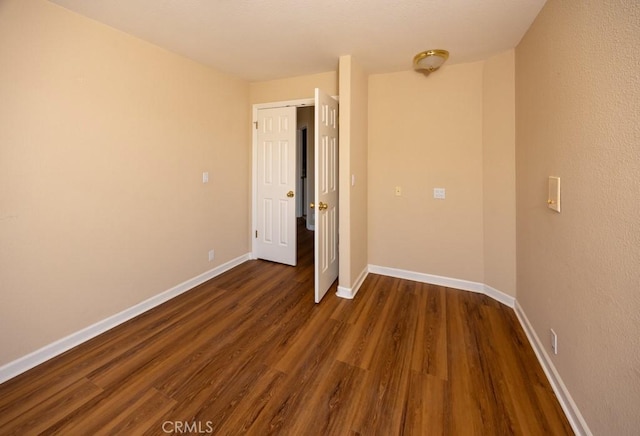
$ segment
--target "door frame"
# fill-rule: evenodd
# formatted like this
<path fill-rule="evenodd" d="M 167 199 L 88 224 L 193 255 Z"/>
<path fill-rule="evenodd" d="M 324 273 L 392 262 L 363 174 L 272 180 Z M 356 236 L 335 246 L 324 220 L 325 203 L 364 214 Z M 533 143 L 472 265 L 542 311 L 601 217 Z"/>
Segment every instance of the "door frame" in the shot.
<path fill-rule="evenodd" d="M 252 109 L 252 171 L 251 175 L 252 193 L 251 211 L 252 217 L 250 234 L 251 242 L 251 255 L 252 259 L 257 259 L 257 247 L 255 235 L 257 228 L 257 169 L 258 165 L 257 158 L 257 129 L 254 127 L 258 117 L 258 110 L 263 109 L 292 106 L 299 107 L 315 106 L 315 98 L 308 98 L 306 99 L 301 99 L 273 102 L 253 104 Z"/>

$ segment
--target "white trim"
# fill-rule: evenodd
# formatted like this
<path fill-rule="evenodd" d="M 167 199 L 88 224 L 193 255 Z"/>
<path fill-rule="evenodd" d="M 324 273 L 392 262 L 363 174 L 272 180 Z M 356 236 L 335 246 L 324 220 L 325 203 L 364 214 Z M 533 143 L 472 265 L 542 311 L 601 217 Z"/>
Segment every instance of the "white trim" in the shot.
<path fill-rule="evenodd" d="M 256 123 L 258 118 L 258 109 L 257 105 L 253 105 L 252 112 L 252 123 L 251 127 L 252 133 L 252 162 L 251 185 L 252 192 L 251 215 L 251 229 L 250 233 L 251 243 L 251 255 L 253 259 L 257 259 L 257 246 L 256 242 L 257 222 L 257 209 L 256 205 L 257 197 L 257 180 L 256 176 L 257 172 L 257 130 L 254 123 Z"/>
<path fill-rule="evenodd" d="M 337 286 L 336 296 L 337 296 L 341 298 L 348 299 L 352 299 L 356 296 L 353 292 L 353 288 L 349 288 L 341 286 Z"/>
<path fill-rule="evenodd" d="M 173 298 L 251 259 L 250 254 L 245 254 L 182 283 L 103 320 L 45 346 L 31 353 L 0 367 L 0 384 L 68 350 L 101 334 Z"/>
<path fill-rule="evenodd" d="M 338 286 L 336 294 L 339 297 L 349 299 L 353 299 L 357 293 L 359 289 L 368 275 L 369 271 L 368 266 L 366 266 L 360 274 L 355 284 L 352 288 L 348 288 L 340 286 Z"/>
<path fill-rule="evenodd" d="M 563 410 L 575 434 L 581 436 L 592 436 L 592 433 L 556 369 L 553 363 L 528 319 L 520 304 L 516 300 L 514 310 L 540 363 Z"/>
<path fill-rule="evenodd" d="M 453 288 L 463 290 L 479 293 L 484 293 L 485 289 L 484 290 L 485 285 L 481 283 L 447 277 L 392 268 L 373 265 L 369 265 L 369 272 L 382 275 L 409 280 Z"/>
<path fill-rule="evenodd" d="M 512 296 L 502 292 L 484 283 L 484 288 L 483 293 L 488 296 L 501 303 L 511 308 L 514 308 L 516 299 Z"/>
<path fill-rule="evenodd" d="M 312 96 L 311 98 L 288 100 L 282 101 L 261 103 L 253 104 L 254 113 L 254 117 L 253 121 L 257 120 L 257 109 L 263 109 L 294 106 L 297 107 L 315 106 L 315 100 Z"/>
<path fill-rule="evenodd" d="M 404 279 L 444 286 L 469 291 L 482 293 L 514 309 L 516 315 L 557 398 L 575 434 L 579 436 L 592 436 L 592 433 L 556 369 L 553 363 L 518 302 L 514 297 L 497 290 L 486 284 L 415 272 L 373 265 L 369 265 L 368 272 Z"/>
<path fill-rule="evenodd" d="M 441 286 L 484 294 L 505 305 L 512 308 L 514 307 L 515 298 L 492 287 L 483 283 L 476 282 L 458 279 L 435 275 L 404 270 L 373 265 L 369 265 L 369 272 L 387 276 L 427 283 Z"/>

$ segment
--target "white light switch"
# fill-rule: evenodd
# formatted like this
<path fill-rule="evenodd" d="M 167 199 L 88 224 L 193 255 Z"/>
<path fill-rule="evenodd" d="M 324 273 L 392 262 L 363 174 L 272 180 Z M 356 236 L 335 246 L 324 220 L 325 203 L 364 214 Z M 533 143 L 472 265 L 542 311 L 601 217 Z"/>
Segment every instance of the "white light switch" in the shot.
<path fill-rule="evenodd" d="M 202 175 L 202 182 L 204 183 L 208 183 L 209 179 L 209 173 L 207 172 L 203 172 Z"/>
<path fill-rule="evenodd" d="M 433 198 L 436 199 L 445 199 L 446 195 L 445 188 L 434 188 L 433 191 Z"/>
<path fill-rule="evenodd" d="M 355 174 L 352 174 L 351 178 L 351 182 L 352 186 L 355 186 L 356 180 L 356 178 Z"/>

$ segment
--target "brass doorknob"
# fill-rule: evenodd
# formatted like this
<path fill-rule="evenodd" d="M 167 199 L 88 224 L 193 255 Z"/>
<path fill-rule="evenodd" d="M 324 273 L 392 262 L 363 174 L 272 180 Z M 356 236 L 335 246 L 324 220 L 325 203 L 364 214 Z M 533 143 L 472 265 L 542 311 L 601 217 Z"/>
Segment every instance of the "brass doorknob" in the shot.
<path fill-rule="evenodd" d="M 315 206 L 315 204 L 314 203 L 310 203 L 310 207 L 312 210 Z"/>
<path fill-rule="evenodd" d="M 318 206 L 319 210 L 326 210 L 328 208 L 328 204 L 321 202 L 320 202 Z"/>
<path fill-rule="evenodd" d="M 289 191 L 287 194 L 287 197 L 292 198 L 294 197 L 294 193 L 293 191 Z"/>

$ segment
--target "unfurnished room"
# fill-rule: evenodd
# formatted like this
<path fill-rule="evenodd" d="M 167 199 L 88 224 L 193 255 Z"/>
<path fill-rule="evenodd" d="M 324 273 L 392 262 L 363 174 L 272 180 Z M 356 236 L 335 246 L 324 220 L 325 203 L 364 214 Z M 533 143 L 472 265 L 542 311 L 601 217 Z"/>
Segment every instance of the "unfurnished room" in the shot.
<path fill-rule="evenodd" d="M 636 0 L 448 0 L 234 0 L 0 0 L 0 435 L 402 435 L 637 435 L 640 424 L 640 5 Z"/>

